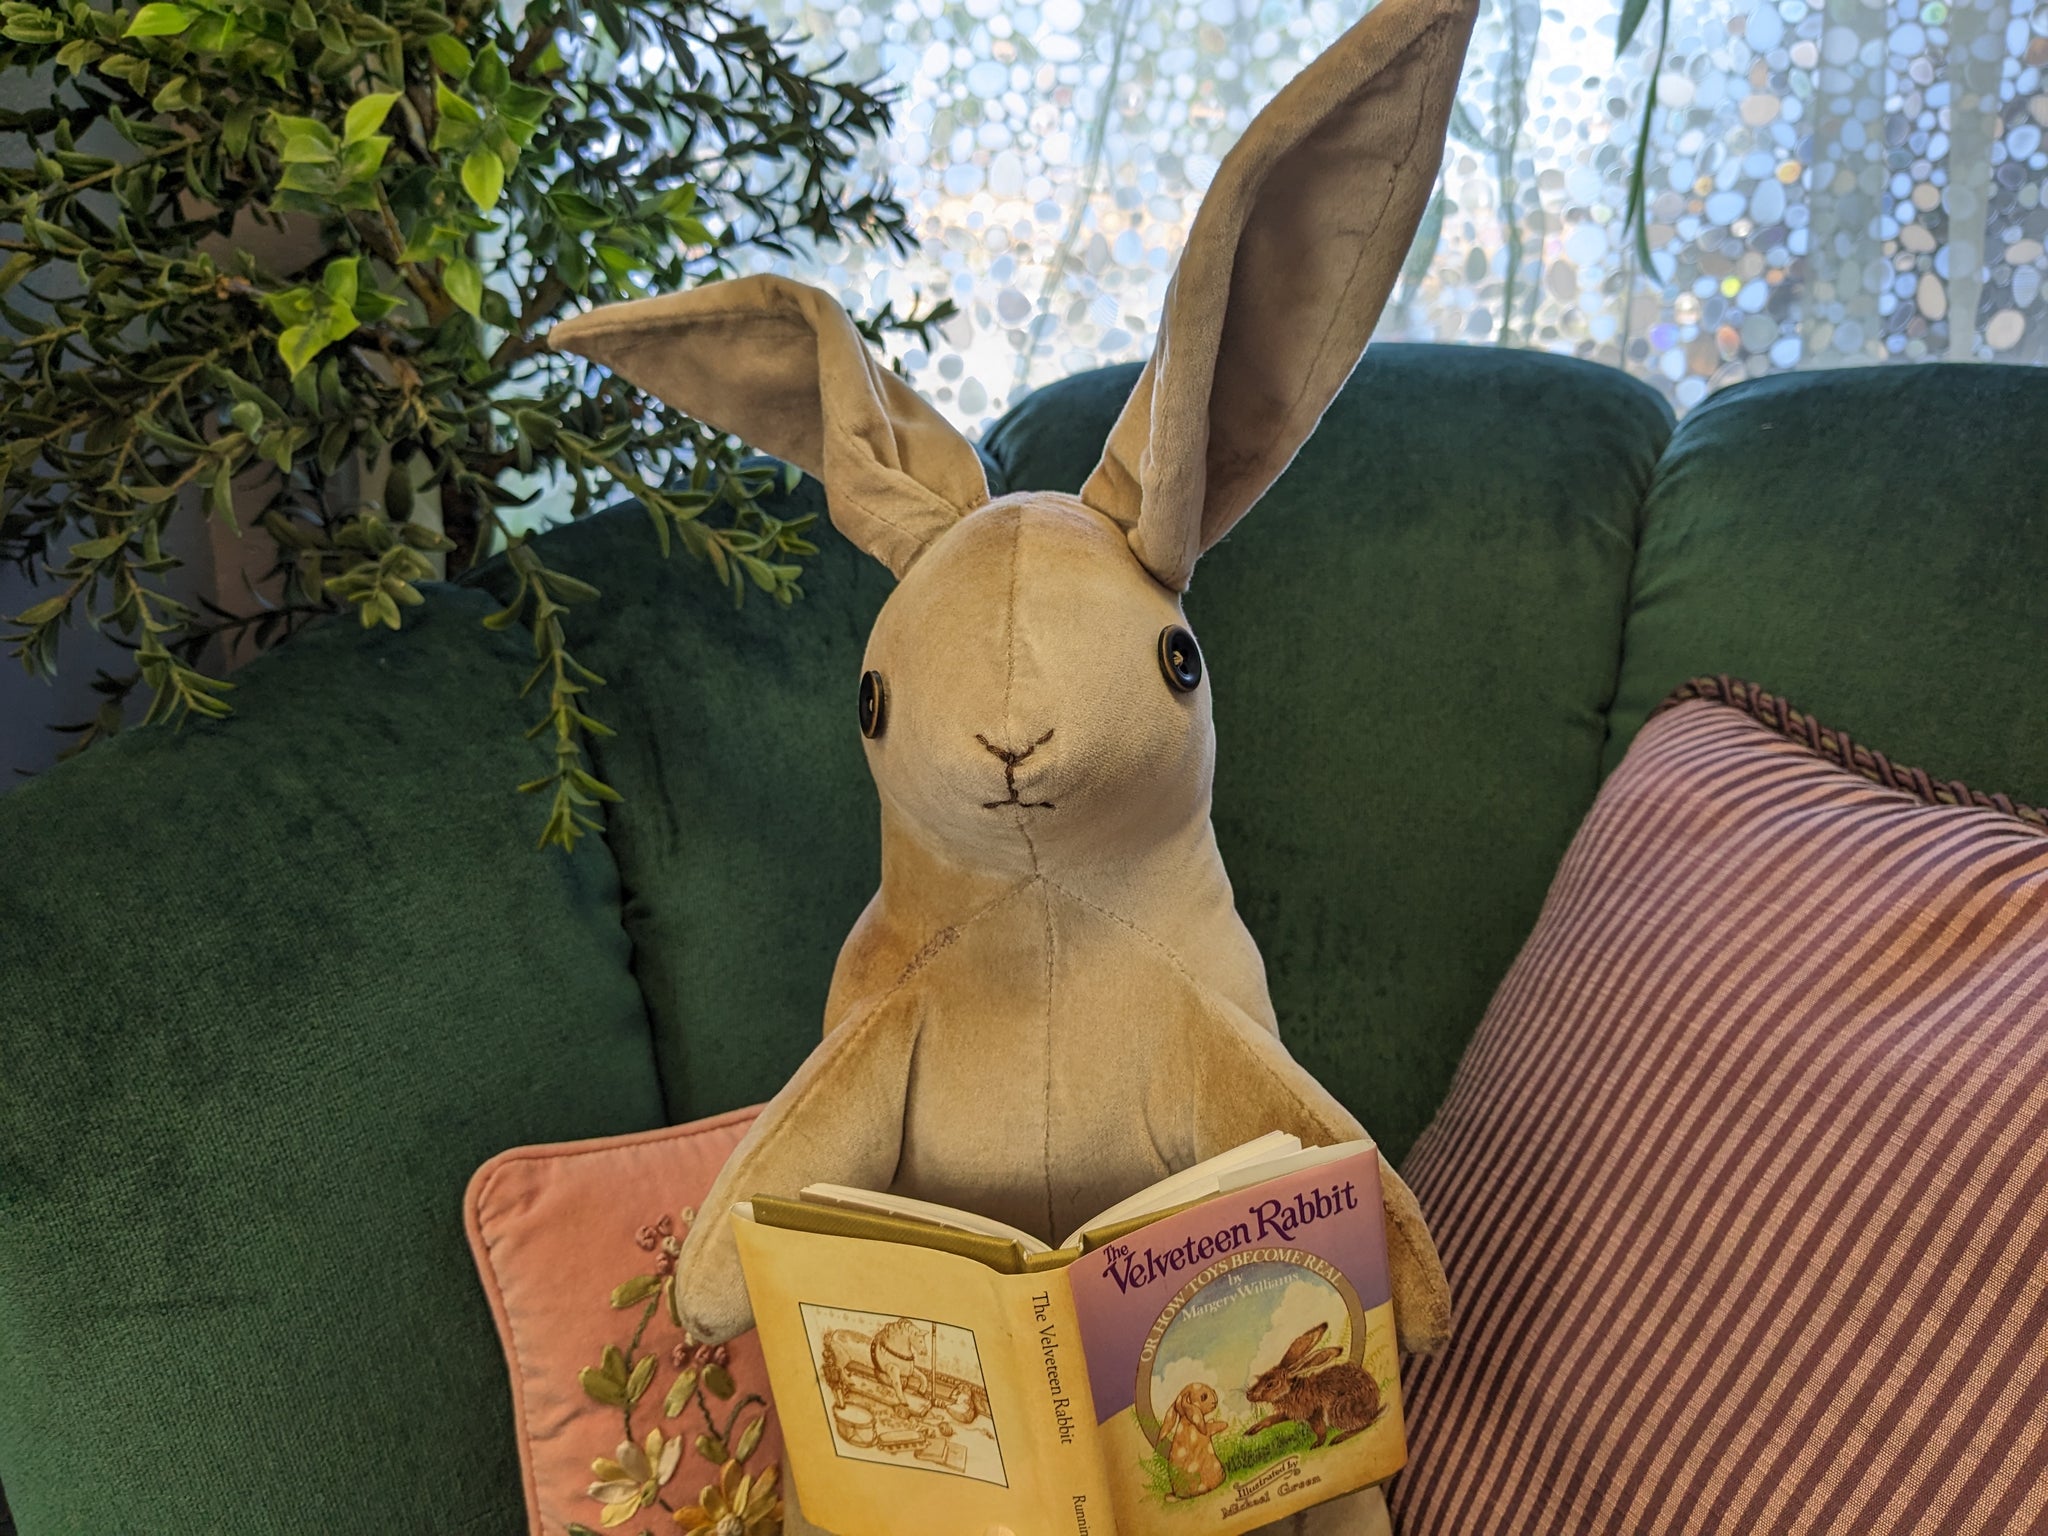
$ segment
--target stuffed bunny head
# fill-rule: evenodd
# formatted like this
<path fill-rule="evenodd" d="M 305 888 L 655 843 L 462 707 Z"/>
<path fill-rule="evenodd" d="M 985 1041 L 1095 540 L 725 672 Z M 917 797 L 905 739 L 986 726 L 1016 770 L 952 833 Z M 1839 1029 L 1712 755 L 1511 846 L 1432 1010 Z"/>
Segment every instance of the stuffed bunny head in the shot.
<path fill-rule="evenodd" d="M 1002 498 L 965 515 L 908 570 L 878 619 L 864 661 L 859 715 L 869 762 L 894 828 L 959 865 L 1005 879 L 1027 874 L 1032 858 L 1070 866 L 1093 859 L 1123 857 L 1206 815 L 1213 753 L 1208 691 L 1176 595 L 1146 571 L 1115 521 L 1073 497 L 1031 494 Z M 1181 658 L 1172 677 L 1161 660 L 1163 635 Z"/>
<path fill-rule="evenodd" d="M 1117 860 L 1207 815 L 1213 752 L 1206 667 L 1178 603 L 1201 553 L 1223 536 L 1285 468 L 1357 361 L 1395 279 L 1431 188 L 1473 9 L 1472 0 L 1387 0 L 1282 89 L 1225 159 L 1202 204 L 1166 300 L 1156 348 L 1079 497 L 1035 492 L 990 500 L 978 455 L 935 411 L 872 356 L 843 310 L 820 291 L 777 277 L 748 277 L 592 312 L 556 327 L 551 344 L 595 359 L 667 401 L 819 476 L 836 526 L 901 579 L 872 634 L 861 683 L 860 722 L 890 828 L 957 865 L 1009 877 L 1039 861 Z"/>

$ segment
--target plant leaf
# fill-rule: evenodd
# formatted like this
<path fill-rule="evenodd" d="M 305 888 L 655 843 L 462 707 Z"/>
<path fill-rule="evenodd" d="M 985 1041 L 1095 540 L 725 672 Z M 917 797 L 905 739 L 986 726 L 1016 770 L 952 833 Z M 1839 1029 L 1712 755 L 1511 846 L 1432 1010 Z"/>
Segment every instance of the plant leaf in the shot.
<path fill-rule="evenodd" d="M 381 128 L 398 96 L 397 92 L 382 92 L 361 97 L 347 109 L 344 120 L 343 144 L 352 144 L 369 137 Z"/>
<path fill-rule="evenodd" d="M 493 151 L 481 148 L 471 152 L 464 161 L 461 172 L 461 179 L 465 189 L 479 208 L 488 211 L 494 207 L 503 189 L 505 167 L 499 155 Z"/>
<path fill-rule="evenodd" d="M 200 12 L 186 5 L 170 3 L 151 3 L 145 5 L 135 14 L 123 35 L 127 37 L 147 37 L 170 36 L 182 33 L 199 18 Z"/>
<path fill-rule="evenodd" d="M 475 262 L 466 257 L 457 257 L 447 263 L 443 276 L 443 284 L 450 298 L 467 313 L 479 317 L 483 292 L 482 272 Z"/>
<path fill-rule="evenodd" d="M 426 44 L 428 51 L 436 66 L 444 73 L 458 80 L 466 79 L 473 66 L 473 60 L 469 50 L 458 40 L 448 33 L 440 33 L 429 37 Z"/>

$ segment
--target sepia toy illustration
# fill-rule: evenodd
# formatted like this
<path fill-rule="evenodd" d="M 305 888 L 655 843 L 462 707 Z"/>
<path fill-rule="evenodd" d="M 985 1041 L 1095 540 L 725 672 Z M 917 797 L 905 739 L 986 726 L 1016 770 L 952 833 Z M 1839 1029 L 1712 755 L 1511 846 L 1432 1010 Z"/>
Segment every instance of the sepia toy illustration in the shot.
<path fill-rule="evenodd" d="M 977 1345 L 971 1330 L 934 1321 L 804 1304 L 801 1308 L 838 1455 L 853 1459 L 906 1465 L 1007 1485 Z"/>

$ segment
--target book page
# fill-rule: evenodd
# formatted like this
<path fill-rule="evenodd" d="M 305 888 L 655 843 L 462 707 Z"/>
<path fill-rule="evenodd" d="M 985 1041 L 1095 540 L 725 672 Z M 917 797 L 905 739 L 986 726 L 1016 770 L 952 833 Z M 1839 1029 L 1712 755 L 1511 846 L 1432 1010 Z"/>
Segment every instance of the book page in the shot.
<path fill-rule="evenodd" d="M 1095 1433 L 1096 1418 L 1064 1272 L 1004 1275 L 968 1257 L 916 1246 L 768 1226 L 749 1219 L 744 1205 L 735 1210 L 734 1226 L 794 1480 L 807 1518 L 840 1536 L 901 1536 L 905 1532 L 978 1534 L 997 1526 L 1021 1536 L 1111 1536 L 1113 1524 Z"/>
<path fill-rule="evenodd" d="M 1274 1131 L 1174 1173 L 1128 1196 L 1087 1220 L 1059 1245 L 1064 1248 L 1080 1246 L 1084 1233 L 1113 1226 L 1217 1192 L 1231 1172 L 1300 1152 L 1302 1142 L 1293 1135 Z"/>
<path fill-rule="evenodd" d="M 1119 1536 L 1233 1536 L 1394 1474 L 1406 1459 L 1399 1377 L 1376 1150 L 1363 1143 L 1350 1155 L 1219 1196 L 1086 1252 L 1067 1269 L 1085 1349 Z"/>
<path fill-rule="evenodd" d="M 1051 1251 L 1044 1241 L 1016 1227 L 972 1212 L 902 1196 L 828 1183 L 815 1183 L 800 1189 L 799 1198 L 805 1202 L 906 1219 L 1012 1242 L 1027 1256 Z"/>

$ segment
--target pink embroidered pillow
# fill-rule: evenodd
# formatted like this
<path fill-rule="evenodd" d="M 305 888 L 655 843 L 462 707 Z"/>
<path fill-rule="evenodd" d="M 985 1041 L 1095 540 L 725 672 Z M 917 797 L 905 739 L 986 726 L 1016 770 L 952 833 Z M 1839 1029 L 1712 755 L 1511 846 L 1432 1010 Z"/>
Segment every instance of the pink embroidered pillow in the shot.
<path fill-rule="evenodd" d="M 714 1352 L 694 1343 L 677 1325 L 667 1306 L 675 1248 L 715 1176 L 758 1112 L 751 1108 L 679 1127 L 591 1141 L 512 1149 L 488 1161 L 471 1179 L 465 1203 L 468 1234 L 508 1361 L 531 1532 L 559 1536 L 623 1524 L 630 1531 L 713 1531 L 729 1512 L 752 1534 L 779 1514 L 781 1448 L 757 1340 L 751 1333 Z"/>
<path fill-rule="evenodd" d="M 1900 768 L 1744 684 L 1703 679 L 1646 727 L 1594 805 L 1558 872 L 1539 923 L 1490 1006 L 1443 1108 L 1405 1165 L 1450 1272 L 1458 1320 L 1450 1349 L 1413 1372 L 1408 1401 L 1411 1462 L 1395 1486 L 1394 1519 L 1403 1536 L 1848 1532 L 2011 1533 L 2048 1529 L 2048 836 L 2042 813 Z"/>

